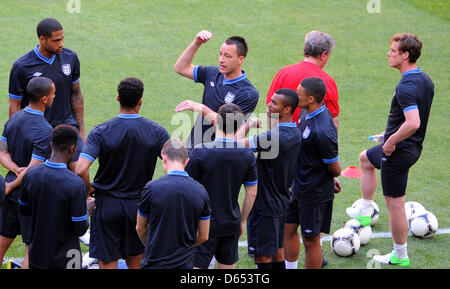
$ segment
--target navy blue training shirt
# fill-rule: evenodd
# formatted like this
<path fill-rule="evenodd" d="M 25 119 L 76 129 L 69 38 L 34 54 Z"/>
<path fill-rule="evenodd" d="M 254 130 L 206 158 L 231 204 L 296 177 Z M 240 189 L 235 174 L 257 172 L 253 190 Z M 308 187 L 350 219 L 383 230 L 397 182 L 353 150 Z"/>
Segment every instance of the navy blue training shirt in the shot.
<path fill-rule="evenodd" d="M 211 212 L 208 193 L 202 185 L 193 179 L 184 171 L 178 171 L 174 170 L 157 180 L 149 182 L 142 193 L 138 206 L 138 213 L 143 216 L 149 219 L 149 224 L 147 237 L 147 241 L 141 266 L 142 268 L 165 269 L 176 268 L 192 260 L 194 255 L 194 245 L 197 238 L 197 231 L 199 220 L 209 220 Z"/>
<path fill-rule="evenodd" d="M 293 189 L 294 197 L 303 204 L 308 205 L 315 205 L 335 199 L 334 198 L 334 178 L 328 171 L 328 164 L 338 161 L 338 143 L 337 132 L 330 113 L 323 104 L 319 109 L 309 114 L 304 112 L 300 118 L 299 127 L 302 138 L 298 156 L 296 172 L 294 175 L 294 185 Z"/>
<path fill-rule="evenodd" d="M 152 179 L 158 157 L 165 142 L 169 139 L 169 135 L 165 128 L 158 124 L 137 114 L 120 114 L 119 116 L 94 127 L 89 134 L 83 152 L 80 157 L 85 158 L 93 162 L 98 158 L 99 162 L 99 166 L 92 185 L 96 190 L 97 193 L 102 193 L 114 197 L 125 199 L 136 198 L 140 196 L 140 192 L 147 182 Z"/>
<path fill-rule="evenodd" d="M 301 138 L 301 134 L 295 122 L 290 123 L 280 123 L 275 127 L 268 131 L 249 138 L 250 144 L 254 152 L 258 152 L 257 160 L 258 176 L 258 189 L 256 199 L 252 209 L 252 213 L 267 216 L 278 217 L 284 215 L 290 198 L 289 187 L 291 186 L 296 166 Z"/>
<path fill-rule="evenodd" d="M 236 234 L 240 232 L 240 225 L 241 217 L 238 199 L 241 186 L 255 186 L 258 182 L 258 177 L 255 157 L 251 149 L 239 146 L 233 139 L 223 138 L 216 138 L 214 142 L 196 145 L 189 156 L 190 159 L 186 169 L 190 176 L 202 184 L 206 189 L 210 197 L 212 214 L 211 215 L 210 236 L 227 236 Z"/>
<path fill-rule="evenodd" d="M 398 83 L 392 100 L 391 107 L 384 139 L 387 140 L 390 136 L 396 132 L 405 121 L 404 113 L 410 110 L 416 109 L 419 110 L 420 122 L 420 128 L 410 137 L 396 145 L 397 147 L 401 147 L 406 144 L 415 144 L 421 149 L 425 137 L 426 129 L 431 108 L 434 92 L 434 85 L 428 75 L 419 68 L 403 72 L 401 81 Z"/>
<path fill-rule="evenodd" d="M 66 164 L 47 161 L 42 164 L 35 165 L 29 168 L 25 174 L 21 186 L 19 203 L 22 215 L 31 215 L 32 223 L 31 241 L 29 249 L 29 259 L 30 267 L 44 269 L 65 269 L 72 256 L 68 250 L 77 250 L 81 254 L 79 237 L 85 233 L 89 225 L 86 204 L 87 195 L 86 186 L 81 178 L 69 170 Z"/>
<path fill-rule="evenodd" d="M 52 134 L 52 128 L 45 118 L 43 112 L 26 107 L 12 115 L 10 119 L 6 122 L 2 136 L 1 141 L 6 143 L 12 160 L 20 167 L 27 167 L 29 164 L 32 158 L 34 158 L 42 162 L 49 158 L 51 153 L 50 145 Z M 18 189 L 16 189 L 7 196 L 10 200 L 18 202 Z M 10 182 L 16 179 L 15 173 L 9 171 L 5 177 L 5 181 Z"/>
<path fill-rule="evenodd" d="M 259 99 L 259 93 L 247 78 L 245 70 L 241 76 L 231 80 L 226 80 L 223 74 L 220 74 L 218 66 L 195 66 L 193 72 L 193 77 L 195 82 L 203 83 L 204 89 L 202 99 L 202 103 L 215 112 L 217 112 L 220 106 L 227 103 L 234 103 L 240 107 L 246 117 L 249 117 L 256 107 Z M 189 147 L 191 148 L 200 143 L 205 143 L 213 141 L 215 137 L 214 128 L 208 120 L 204 120 L 203 116 L 200 114 L 197 119 L 191 132 Z"/>
<path fill-rule="evenodd" d="M 80 80 L 80 64 L 77 53 L 64 47 L 60 55 L 55 54 L 49 60 L 38 51 L 38 44 L 34 49 L 17 59 L 14 63 L 10 72 L 9 87 L 9 98 L 21 100 L 21 109 L 29 104 L 29 98 L 26 92 L 26 87 L 29 81 L 34 77 L 39 76 L 43 76 L 47 77 L 53 81 L 55 85 L 55 97 L 52 107 L 45 110 L 45 117 L 53 127 L 59 124 L 68 124 L 73 126 L 77 126 L 77 122 L 72 112 L 71 97 L 72 85 L 76 83 Z"/>

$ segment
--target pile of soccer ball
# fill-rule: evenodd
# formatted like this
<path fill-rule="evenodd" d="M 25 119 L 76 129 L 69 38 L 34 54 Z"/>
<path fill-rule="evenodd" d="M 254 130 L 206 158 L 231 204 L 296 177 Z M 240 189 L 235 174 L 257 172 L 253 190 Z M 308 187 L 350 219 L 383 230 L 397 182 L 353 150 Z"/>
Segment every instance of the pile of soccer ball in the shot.
<path fill-rule="evenodd" d="M 344 228 L 338 229 L 332 236 L 331 243 L 331 247 L 338 256 L 346 257 L 351 256 L 358 252 L 361 245 L 365 245 L 368 244 L 372 236 L 372 231 L 371 226 L 375 225 L 378 220 L 380 212 L 378 205 L 374 201 L 373 206 L 373 212 L 371 216 L 371 222 L 370 226 L 363 226 L 355 219 L 351 219 L 345 223 Z M 405 204 L 405 211 L 411 233 L 415 236 L 421 238 L 428 238 L 435 234 L 438 228 L 438 221 L 434 214 L 427 210 L 418 202 L 411 201 L 406 203 Z M 352 204 L 351 208 L 357 207 L 361 201 L 361 198 Z"/>
<path fill-rule="evenodd" d="M 344 228 L 338 229 L 332 236 L 331 243 L 331 247 L 335 253 L 339 256 L 346 257 L 351 256 L 358 252 L 361 245 L 365 245 L 368 244 L 372 236 L 372 231 L 371 226 L 375 225 L 378 220 L 380 212 L 378 205 L 374 201 L 373 208 L 370 226 L 364 226 L 360 224 L 357 220 L 353 218 L 346 222 Z M 352 204 L 351 209 L 359 206 L 362 200 L 360 199 Z"/>

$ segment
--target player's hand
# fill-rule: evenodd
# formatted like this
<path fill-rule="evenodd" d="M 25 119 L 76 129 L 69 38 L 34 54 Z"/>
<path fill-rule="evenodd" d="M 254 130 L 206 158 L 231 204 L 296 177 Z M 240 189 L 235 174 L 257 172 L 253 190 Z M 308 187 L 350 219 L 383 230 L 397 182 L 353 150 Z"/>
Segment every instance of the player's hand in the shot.
<path fill-rule="evenodd" d="M 395 150 L 396 146 L 395 144 L 391 144 L 388 139 L 387 143 L 386 141 L 382 147 L 383 152 L 385 155 L 386 156 L 391 156 L 391 155 Z"/>
<path fill-rule="evenodd" d="M 202 108 L 202 106 L 201 104 L 194 101 L 189 100 L 185 100 L 178 104 L 175 109 L 176 112 L 179 112 L 187 110 L 201 112 Z"/>
<path fill-rule="evenodd" d="M 342 191 L 342 187 L 338 178 L 336 176 L 334 179 L 334 192 L 337 193 L 341 192 Z"/>
<path fill-rule="evenodd" d="M 88 197 L 87 202 L 87 211 L 90 217 L 91 215 L 92 217 L 92 214 L 95 208 L 95 198 L 91 197 Z"/>
<path fill-rule="evenodd" d="M 194 40 L 197 45 L 202 45 L 202 44 L 207 42 L 212 37 L 212 33 L 206 30 L 201 30 L 203 31 L 198 32 Z"/>
<path fill-rule="evenodd" d="M 18 176 L 28 167 L 18 167 L 14 172 L 16 175 L 17 176 Z"/>
<path fill-rule="evenodd" d="M 5 183 L 5 196 L 8 196 L 12 190 L 12 185 L 10 183 L 6 182 Z"/>

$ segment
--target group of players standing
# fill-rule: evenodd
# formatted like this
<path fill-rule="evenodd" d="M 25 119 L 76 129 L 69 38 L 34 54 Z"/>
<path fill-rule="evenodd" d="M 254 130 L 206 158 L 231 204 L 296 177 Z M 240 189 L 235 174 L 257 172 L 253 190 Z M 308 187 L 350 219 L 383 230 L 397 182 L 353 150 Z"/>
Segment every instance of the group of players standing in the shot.
<path fill-rule="evenodd" d="M 337 119 L 339 112 L 337 87 L 335 81 L 322 70 L 329 58 L 335 43 L 331 35 L 313 30 L 305 36 L 304 61 L 281 68 L 273 81 L 267 96 L 268 131 L 246 138 L 249 129 L 263 126 L 260 119 L 248 119 L 258 104 L 259 94 L 241 67 L 249 50 L 245 39 L 237 36 L 227 38 L 220 48 L 218 66 L 194 66 L 192 62 L 198 49 L 213 36 L 209 31 L 200 31 L 176 62 L 174 68 L 177 73 L 204 85 L 202 103 L 186 100 L 176 106 L 175 111 L 194 111 L 199 113 L 187 143 L 171 138 L 164 127 L 139 115 L 144 87 L 142 81 L 133 77 L 122 80 L 118 86 L 119 116 L 94 127 L 86 139 L 84 131 L 84 107 L 80 84 L 80 66 L 76 53 L 63 47 L 64 32 L 61 25 L 56 19 L 46 18 L 37 25 L 37 33 L 41 43 L 14 63 L 10 77 L 10 118 L 5 125 L 0 144 L 0 163 L 9 170 L 5 178 L 5 194 L 0 194 L 0 260 L 17 235 L 21 234 L 27 249 L 23 268 L 67 268 L 69 250 L 80 250 L 78 238 L 86 232 L 91 217 L 89 255 L 99 260 L 100 268 L 117 268 L 119 258 L 125 259 L 129 268 L 208 268 L 214 256 L 219 268 L 235 268 L 238 260 L 238 242 L 247 223 L 248 251 L 253 256 L 258 269 L 297 268 L 300 243 L 297 229 L 300 225 L 305 251 L 305 268 L 319 268 L 326 264 L 320 241 L 320 233 L 330 233 L 334 195 L 342 190 L 338 178 L 341 171 L 338 154 Z M 402 124 L 400 114 L 420 111 L 420 127 L 424 134 L 432 98 L 432 83 L 423 72 L 410 69 L 408 74 L 421 79 L 412 81 L 415 86 L 431 83 L 417 98 L 415 88 L 407 91 L 413 95 L 405 105 L 399 100 L 395 122 Z M 396 55 L 410 55 L 410 50 L 398 46 L 405 39 L 410 42 L 419 40 L 411 34 L 403 34 L 403 40 L 392 40 L 397 46 Z M 158 156 L 162 159 L 165 176 L 152 180 Z M 91 184 L 89 167 L 98 158 L 98 169 Z M 246 190 L 240 208 L 238 198 L 242 184 Z M 363 223 L 367 209 L 357 217 Z M 383 149 L 380 159 L 391 154 Z M 370 198 L 365 204 L 370 207 Z"/>

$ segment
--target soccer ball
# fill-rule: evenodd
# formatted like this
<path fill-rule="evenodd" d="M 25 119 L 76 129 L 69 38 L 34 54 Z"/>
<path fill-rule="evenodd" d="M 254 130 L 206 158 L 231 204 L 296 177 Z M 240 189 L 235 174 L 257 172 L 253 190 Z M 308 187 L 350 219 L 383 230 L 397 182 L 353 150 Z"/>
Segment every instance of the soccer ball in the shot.
<path fill-rule="evenodd" d="M 358 234 L 349 228 L 341 228 L 336 231 L 332 236 L 331 247 L 338 256 L 345 257 L 351 256 L 359 251 L 360 245 L 360 240 Z"/>
<path fill-rule="evenodd" d="M 419 211 L 412 216 L 409 222 L 409 226 L 412 234 L 417 237 L 422 238 L 428 238 L 434 235 L 438 228 L 438 221 L 435 215 L 428 211 Z"/>
<path fill-rule="evenodd" d="M 373 203 L 373 207 L 374 209 L 371 218 L 371 226 L 375 225 L 379 218 L 380 210 L 378 205 L 374 202 Z M 351 208 L 355 208 L 359 206 L 360 206 L 360 201 L 361 203 L 362 199 L 359 199 L 353 203 L 351 207 Z M 351 215 L 350 217 L 352 217 Z"/>
<path fill-rule="evenodd" d="M 424 206 L 417 202 L 411 201 L 409 201 L 404 204 L 406 216 L 408 220 L 409 221 L 414 214 L 418 212 L 425 212 L 426 210 L 424 207 Z"/>
<path fill-rule="evenodd" d="M 347 221 L 344 227 L 349 228 L 355 232 L 359 237 L 361 245 L 366 245 L 370 241 L 372 234 L 372 230 L 370 226 L 363 226 L 355 219 L 349 219 L 351 220 Z"/>

